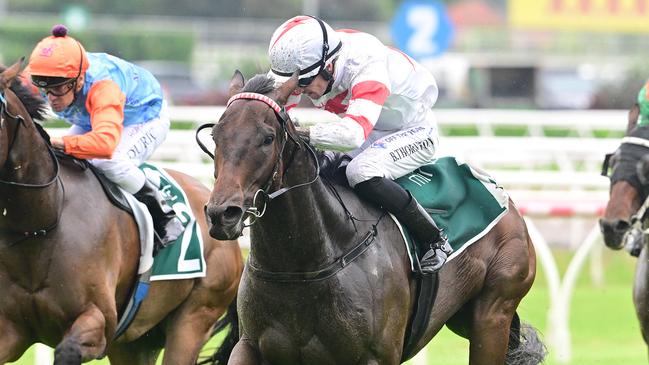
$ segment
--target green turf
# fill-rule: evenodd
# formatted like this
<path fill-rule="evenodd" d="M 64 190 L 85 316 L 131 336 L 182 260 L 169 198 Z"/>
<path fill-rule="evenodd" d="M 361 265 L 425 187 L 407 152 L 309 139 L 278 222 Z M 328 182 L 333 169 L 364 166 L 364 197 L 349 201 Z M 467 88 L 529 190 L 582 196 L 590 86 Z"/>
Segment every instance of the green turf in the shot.
<path fill-rule="evenodd" d="M 573 296 L 570 315 L 570 326 L 572 338 L 572 361 L 566 363 L 557 361 L 551 352 L 545 364 L 550 365 L 568 364 L 573 365 L 610 364 L 638 365 L 647 363 L 646 350 L 641 338 L 631 299 L 631 289 L 635 260 L 620 252 L 613 252 L 605 250 L 604 257 L 605 282 L 600 286 L 593 284 L 588 274 L 588 265 L 583 269 Z M 445 329 L 433 339 L 427 348 L 428 365 L 464 365 L 468 363 L 468 342 Z M 549 303 L 549 296 L 544 273 L 539 265 L 536 283 L 518 308 L 522 320 L 535 326 L 544 337 L 547 333 L 547 311 Z M 562 270 L 567 266 L 573 254 L 572 252 L 554 250 L 557 263 Z M 17 364 L 26 365 L 33 365 L 33 355 L 30 350 Z M 109 363 L 105 360 L 90 362 L 96 365 Z M 214 347 L 214 343 L 207 346 Z"/>

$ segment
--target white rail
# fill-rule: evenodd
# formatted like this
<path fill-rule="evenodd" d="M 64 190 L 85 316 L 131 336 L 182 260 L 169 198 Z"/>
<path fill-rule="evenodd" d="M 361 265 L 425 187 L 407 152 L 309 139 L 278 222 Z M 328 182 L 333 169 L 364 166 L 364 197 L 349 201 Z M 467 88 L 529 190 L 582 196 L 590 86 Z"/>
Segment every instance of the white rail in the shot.
<path fill-rule="evenodd" d="M 526 126 L 528 130 L 528 136 L 545 136 L 544 128 L 554 128 L 569 129 L 575 132 L 578 137 L 592 137 L 594 132 L 600 130 L 616 131 L 621 132 L 626 129 L 627 121 L 627 110 L 563 110 L 556 111 L 481 109 L 434 109 L 439 124 L 443 126 L 476 126 L 481 136 L 494 136 L 494 127 L 503 126 Z M 181 106 L 171 106 L 170 111 L 172 120 L 194 121 L 198 124 L 211 121 L 217 121 L 225 108 L 221 106 L 209 107 Z M 317 109 L 299 108 L 291 111 L 291 115 L 300 122 L 310 124 L 334 118 L 330 113 Z"/>

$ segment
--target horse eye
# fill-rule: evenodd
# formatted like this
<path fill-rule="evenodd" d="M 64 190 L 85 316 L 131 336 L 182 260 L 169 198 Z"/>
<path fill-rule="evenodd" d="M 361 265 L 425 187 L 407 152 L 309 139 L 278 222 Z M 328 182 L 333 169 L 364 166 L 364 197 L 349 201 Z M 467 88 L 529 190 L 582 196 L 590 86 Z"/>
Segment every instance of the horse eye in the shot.
<path fill-rule="evenodd" d="M 269 145 L 274 141 L 274 137 L 272 136 L 266 136 L 263 142 L 264 145 Z"/>

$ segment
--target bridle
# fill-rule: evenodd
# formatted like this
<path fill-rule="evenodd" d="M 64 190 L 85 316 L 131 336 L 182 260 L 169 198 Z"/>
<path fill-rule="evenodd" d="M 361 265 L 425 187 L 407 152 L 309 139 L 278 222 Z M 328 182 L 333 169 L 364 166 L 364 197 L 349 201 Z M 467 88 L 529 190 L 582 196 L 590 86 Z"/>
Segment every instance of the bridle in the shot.
<path fill-rule="evenodd" d="M 252 217 L 250 222 L 247 226 L 254 224 L 258 218 L 261 218 L 265 213 L 267 204 L 274 199 L 293 189 L 310 185 L 314 183 L 318 180 L 320 172 L 320 165 L 315 151 L 311 145 L 301 140 L 298 142 L 299 137 L 295 137 L 288 129 L 288 124 L 292 123 L 288 114 L 283 106 L 279 106 L 274 100 L 267 96 L 262 94 L 251 92 L 245 92 L 236 94 L 229 99 L 226 105 L 226 110 L 234 101 L 241 100 L 256 100 L 264 103 L 274 111 L 275 115 L 283 130 L 283 139 L 280 151 L 274 165 L 272 173 L 262 188 L 255 193 L 251 207 L 245 211 Z M 281 188 L 269 194 L 273 182 L 275 181 L 279 173 L 279 169 L 285 147 L 288 140 L 292 140 L 298 150 L 305 146 L 315 162 L 316 167 L 315 176 L 310 181 L 292 186 Z M 199 132 L 206 128 L 213 128 L 216 123 L 207 123 L 202 125 L 197 129 L 196 136 L 196 140 L 200 148 L 213 160 L 215 157 L 203 143 L 199 140 Z M 261 208 L 257 207 L 259 203 L 262 204 Z"/>
<path fill-rule="evenodd" d="M 319 180 L 320 166 L 316 153 L 311 145 L 304 141 L 298 142 L 286 127 L 291 121 L 284 108 L 279 106 L 274 100 L 262 94 L 246 92 L 235 95 L 227 102 L 226 109 L 236 100 L 243 99 L 261 101 L 273 109 L 278 121 L 282 127 L 284 134 L 281 151 L 276 162 L 273 171 L 263 189 L 259 189 L 255 194 L 252 205 L 246 212 L 252 216 L 249 226 L 255 223 L 257 219 L 262 217 L 266 210 L 266 205 L 272 200 L 293 189 L 310 185 Z M 372 246 L 378 233 L 378 224 L 385 215 L 381 215 L 366 234 L 361 237 L 360 241 L 339 257 L 324 267 L 314 271 L 280 272 L 265 270 L 255 265 L 254 260 L 248 260 L 247 267 L 251 274 L 259 279 L 270 282 L 295 283 L 302 283 L 323 281 L 332 277 L 356 260 Z M 286 142 L 289 138 L 295 145 L 298 150 L 303 144 L 314 159 L 316 166 L 315 177 L 308 182 L 282 188 L 270 194 L 268 192 L 276 176 Z M 196 133 L 196 139 L 201 149 L 214 160 L 214 155 L 204 146 L 198 137 L 200 130 L 214 127 L 215 123 L 209 123 L 201 126 Z M 256 206 L 256 201 L 259 196 L 263 197 L 263 205 L 261 212 Z M 354 216 L 349 215 L 353 222 Z"/>
<path fill-rule="evenodd" d="M 47 183 L 37 184 L 23 183 L 4 180 L 0 179 L 0 185 L 16 188 L 35 189 L 43 189 L 48 187 L 58 181 L 63 192 L 61 199 L 63 202 L 65 193 L 65 189 L 60 179 L 59 174 L 60 168 L 59 163 L 52 148 L 47 144 L 48 152 L 53 161 L 55 170 L 54 176 Z M 21 125 L 25 128 L 25 121 L 23 116 L 11 114 L 9 111 L 7 100 L 4 94 L 4 91 L 0 91 L 0 130 L 6 127 L 5 122 L 7 117 L 18 122 L 14 133 L 10 143 L 7 149 L 7 155 L 10 152 L 16 140 L 17 135 Z M 32 231 L 18 231 L 8 230 L 9 232 L 18 233 L 22 236 L 17 239 L 8 244 L 10 246 L 29 238 L 44 236 L 51 231 L 58 225 L 61 214 L 61 207 L 53 223 L 43 228 Z"/>

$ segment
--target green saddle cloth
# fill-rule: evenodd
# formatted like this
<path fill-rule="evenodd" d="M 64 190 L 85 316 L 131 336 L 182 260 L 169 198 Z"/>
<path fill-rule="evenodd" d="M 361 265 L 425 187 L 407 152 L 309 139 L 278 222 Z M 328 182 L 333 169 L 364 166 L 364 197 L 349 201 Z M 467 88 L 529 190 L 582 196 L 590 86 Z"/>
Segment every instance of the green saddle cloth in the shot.
<path fill-rule="evenodd" d="M 163 249 L 154 257 L 150 281 L 164 280 L 185 279 L 200 277 L 204 277 L 206 273 L 206 267 L 204 255 L 204 245 L 198 224 L 189 203 L 189 200 L 177 182 L 161 168 L 149 163 L 143 163 L 139 168 L 145 173 L 146 177 L 156 185 L 166 198 L 185 227 L 183 234 L 173 243 Z"/>
<path fill-rule="evenodd" d="M 508 211 L 509 195 L 489 175 L 474 168 L 465 163 L 460 163 L 453 157 L 444 157 L 438 159 L 433 163 L 420 168 L 409 174 L 394 180 L 400 185 L 411 193 L 417 200 L 429 213 L 438 226 L 446 232 L 450 244 L 454 251 L 447 261 L 455 257 L 470 245 L 478 240 L 488 232 Z M 420 257 L 429 248 L 413 242 L 410 235 L 405 227 L 401 225 L 412 263 L 416 259 L 413 255 Z M 421 251 L 416 247 L 421 247 Z"/>

